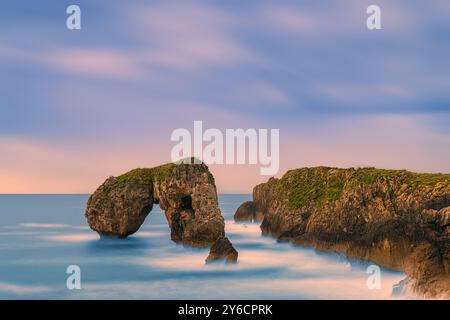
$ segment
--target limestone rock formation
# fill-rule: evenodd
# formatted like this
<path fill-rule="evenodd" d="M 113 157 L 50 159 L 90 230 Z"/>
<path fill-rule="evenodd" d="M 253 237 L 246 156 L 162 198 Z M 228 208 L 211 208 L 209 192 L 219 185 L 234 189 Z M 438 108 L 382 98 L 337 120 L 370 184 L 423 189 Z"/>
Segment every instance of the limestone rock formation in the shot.
<path fill-rule="evenodd" d="M 209 255 L 206 260 L 207 263 L 212 261 L 225 259 L 226 263 L 236 263 L 238 258 L 238 253 L 232 245 L 227 237 L 222 237 L 217 240 L 211 247 Z"/>
<path fill-rule="evenodd" d="M 109 177 L 88 200 L 87 209 L 85 215 L 90 227 L 101 235 L 123 237 L 125 237 L 136 232 L 142 224 L 153 206 L 153 183 L 151 179 L 136 179 L 131 183 L 131 177 Z M 132 175 L 140 176 L 143 172 L 134 171 Z"/>
<path fill-rule="evenodd" d="M 271 179 L 266 183 L 255 187 L 252 199 L 257 210 L 263 211 L 264 217 L 261 227 L 264 234 L 270 234 L 282 240 L 291 241 L 298 244 L 314 246 L 318 249 L 344 252 L 350 257 L 369 260 L 386 267 L 407 272 L 409 286 L 416 292 L 426 297 L 450 297 L 450 222 L 450 174 L 423 174 L 413 173 L 403 170 L 381 170 L 372 168 L 354 169 L 343 169 L 323 167 L 290 170 L 280 179 Z"/>
<path fill-rule="evenodd" d="M 234 220 L 237 221 L 254 221 L 256 217 L 256 208 L 253 201 L 249 201 L 242 203 L 237 210 L 234 216 Z"/>
<path fill-rule="evenodd" d="M 273 186 L 275 186 L 278 179 L 270 178 L 268 182 L 260 184 L 255 187 L 253 191 L 253 201 L 248 201 L 243 203 L 237 210 L 234 216 L 234 220 L 238 222 L 245 221 L 263 221 L 265 212 L 267 212 L 269 207 L 273 200 L 271 196 L 273 194 L 272 190 Z"/>
<path fill-rule="evenodd" d="M 269 209 L 275 199 L 273 198 L 274 192 L 274 187 L 278 184 L 278 179 L 274 178 L 269 178 L 268 182 L 257 185 L 253 190 L 253 201 L 255 205 L 256 209 L 256 215 L 263 217 Z"/>
<path fill-rule="evenodd" d="M 142 224 L 152 208 L 153 204 L 158 204 L 165 213 L 171 232 L 171 237 L 173 241 L 196 247 L 208 247 L 215 243 L 217 239 L 225 237 L 224 220 L 219 209 L 217 194 L 213 176 L 205 164 L 170 164 L 148 169 L 136 169 L 118 177 L 109 177 L 90 197 L 85 214 L 90 227 L 101 235 L 120 237 L 126 237 L 136 232 Z"/>

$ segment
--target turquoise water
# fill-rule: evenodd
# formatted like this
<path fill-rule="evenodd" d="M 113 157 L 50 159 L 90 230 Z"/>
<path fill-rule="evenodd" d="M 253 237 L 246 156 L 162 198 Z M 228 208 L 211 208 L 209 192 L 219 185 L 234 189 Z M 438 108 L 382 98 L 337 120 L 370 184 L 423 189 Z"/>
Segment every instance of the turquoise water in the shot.
<path fill-rule="evenodd" d="M 100 239 L 87 225 L 83 214 L 88 195 L 0 195 L 0 299 L 321 299 L 391 299 L 392 286 L 405 277 L 402 273 L 381 269 L 381 288 L 370 290 L 366 283 L 369 276 L 366 272 L 368 264 L 347 260 L 339 255 L 319 252 L 285 243 L 278 243 L 274 238 L 261 236 L 258 223 L 236 224 L 232 219 L 235 210 L 242 202 L 250 199 L 250 195 L 220 195 L 219 199 L 222 212 L 226 220 L 226 233 L 239 253 L 239 264 L 227 265 L 222 263 L 205 265 L 204 261 L 209 251 L 205 249 L 195 249 L 176 244 L 170 240 L 168 225 L 161 210 L 156 205 L 142 227 L 135 235 L 123 240 Z M 78 265 L 81 270 L 81 290 L 68 290 L 66 284 L 67 277 L 66 270 L 69 265 Z"/>

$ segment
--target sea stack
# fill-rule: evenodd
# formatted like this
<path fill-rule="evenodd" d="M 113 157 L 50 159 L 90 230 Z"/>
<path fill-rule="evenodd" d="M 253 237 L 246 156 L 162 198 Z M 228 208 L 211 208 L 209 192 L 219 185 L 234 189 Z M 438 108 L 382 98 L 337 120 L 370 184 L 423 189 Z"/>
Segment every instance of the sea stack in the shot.
<path fill-rule="evenodd" d="M 109 177 L 89 198 L 85 215 L 90 227 L 102 236 L 123 238 L 133 234 L 138 230 L 151 210 L 154 204 L 158 204 L 165 213 L 171 232 L 171 239 L 176 242 L 195 247 L 210 247 L 218 240 L 225 236 L 224 220 L 219 209 L 217 194 L 214 178 L 205 164 L 188 164 L 184 163 L 176 164 L 172 163 L 152 168 L 136 169 L 117 177 Z"/>
<path fill-rule="evenodd" d="M 312 246 L 318 249 L 343 252 L 349 257 L 373 261 L 381 266 L 403 271 L 407 274 L 406 282 L 411 290 L 425 297 L 450 298 L 450 174 L 436 174 L 414 173 L 403 170 L 382 170 L 373 168 L 345 169 L 320 167 L 290 170 L 280 179 L 271 178 L 268 182 L 255 187 L 253 193 L 253 205 L 264 217 L 261 226 L 262 234 L 269 234 L 283 241 L 290 241 L 298 244 Z"/>

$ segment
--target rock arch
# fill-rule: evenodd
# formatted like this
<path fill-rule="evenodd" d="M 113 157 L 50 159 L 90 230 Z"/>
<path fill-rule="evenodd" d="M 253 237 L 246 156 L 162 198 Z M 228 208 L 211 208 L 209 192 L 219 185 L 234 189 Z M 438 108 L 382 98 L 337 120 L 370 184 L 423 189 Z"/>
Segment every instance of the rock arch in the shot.
<path fill-rule="evenodd" d="M 152 209 L 154 204 L 158 204 L 164 212 L 171 231 L 171 239 L 176 242 L 196 247 L 211 247 L 217 240 L 225 238 L 225 224 L 219 208 L 216 188 L 213 176 L 205 164 L 168 164 L 153 168 L 145 169 L 136 169 L 117 177 L 109 177 L 89 198 L 85 215 L 90 227 L 102 236 L 109 236 L 124 238 L 136 232 L 140 227 Z M 237 252 L 233 249 L 235 253 L 237 259 Z"/>

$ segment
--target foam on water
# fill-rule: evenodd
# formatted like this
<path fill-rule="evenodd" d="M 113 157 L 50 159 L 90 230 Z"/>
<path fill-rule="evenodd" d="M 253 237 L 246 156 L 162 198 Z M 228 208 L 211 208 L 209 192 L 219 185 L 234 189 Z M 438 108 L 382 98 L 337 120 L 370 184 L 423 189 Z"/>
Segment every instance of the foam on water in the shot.
<path fill-rule="evenodd" d="M 220 263 L 204 264 L 209 250 L 192 248 L 177 244 L 170 240 L 170 232 L 161 209 L 155 207 L 140 230 L 134 235 L 126 239 L 102 239 L 86 226 L 83 209 L 88 197 L 84 195 L 0 196 L 0 212 L 2 219 L 0 230 L 0 298 L 95 299 L 222 299 L 233 298 L 262 299 L 266 298 L 285 299 L 391 299 L 392 286 L 404 278 L 404 274 L 381 269 L 381 290 L 369 290 L 366 284 L 368 276 L 366 272 L 367 263 L 350 262 L 341 255 L 319 252 L 312 249 L 277 242 L 274 238 L 261 236 L 259 225 L 254 223 L 235 223 L 232 219 L 235 210 L 242 202 L 249 199 L 250 195 L 220 195 L 221 208 L 226 221 L 226 233 L 239 253 L 239 261 L 236 265 Z M 82 271 L 82 290 L 68 290 L 66 286 L 66 267 L 74 264 L 80 266 Z"/>

